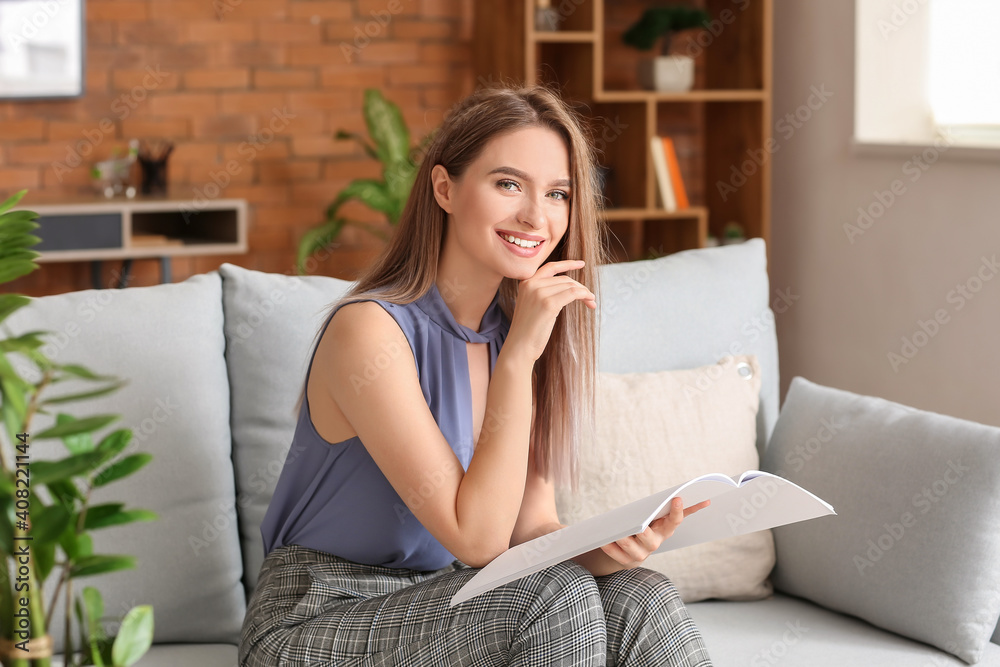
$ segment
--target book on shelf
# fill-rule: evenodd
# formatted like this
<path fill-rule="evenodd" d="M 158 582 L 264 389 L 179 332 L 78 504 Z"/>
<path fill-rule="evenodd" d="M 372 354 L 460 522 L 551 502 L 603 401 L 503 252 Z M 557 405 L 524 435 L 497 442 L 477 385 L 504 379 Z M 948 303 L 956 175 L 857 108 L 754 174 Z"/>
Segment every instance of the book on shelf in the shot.
<path fill-rule="evenodd" d="M 677 156 L 674 143 L 670 137 L 664 136 L 662 140 L 666 161 L 675 200 L 678 209 L 686 209 L 690 207 L 689 201 L 683 181 Z"/>
<path fill-rule="evenodd" d="M 655 520 L 668 514 L 673 497 L 682 497 L 687 508 L 709 499 L 710 505 L 686 517 L 669 538 L 665 539 L 654 554 L 715 540 L 754 532 L 809 519 L 836 514 L 832 506 L 803 488 L 779 476 L 757 470 L 749 470 L 736 478 L 720 473 L 709 473 L 569 526 L 515 546 L 502 553 L 473 576 L 451 599 L 450 607 L 500 586 L 602 546 L 642 532 Z"/>
<path fill-rule="evenodd" d="M 660 196 L 659 200 L 664 210 L 671 212 L 689 208 L 690 204 L 683 181 L 674 144 L 671 138 L 654 135 L 651 139 L 650 145 L 657 184 L 657 190 Z"/>

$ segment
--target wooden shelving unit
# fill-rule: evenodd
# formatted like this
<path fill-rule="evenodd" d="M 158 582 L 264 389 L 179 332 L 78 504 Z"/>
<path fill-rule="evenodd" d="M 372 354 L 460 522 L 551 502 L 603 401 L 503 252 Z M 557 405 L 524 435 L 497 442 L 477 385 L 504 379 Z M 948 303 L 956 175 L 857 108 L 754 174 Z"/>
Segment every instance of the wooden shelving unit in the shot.
<path fill-rule="evenodd" d="M 100 261 L 119 259 L 126 260 L 126 276 L 132 259 L 145 258 L 159 258 L 161 263 L 161 282 L 170 282 L 170 258 L 176 256 L 237 254 L 247 252 L 247 201 L 242 199 L 197 200 L 182 196 L 123 198 L 108 199 L 96 196 L 91 198 L 48 204 L 18 206 L 18 210 L 30 210 L 37 213 L 39 227 L 32 232 L 42 240 L 32 248 L 41 254 L 35 261 L 39 263 L 77 261 L 91 261 L 95 288 L 99 287 Z"/>
<path fill-rule="evenodd" d="M 704 7 L 717 22 L 715 30 L 705 31 L 687 52 L 696 56 L 695 89 L 685 93 L 666 93 L 641 89 L 636 80 L 638 62 L 655 54 L 639 52 L 621 42 L 621 34 L 651 3 L 634 0 L 577 0 L 551 4 L 561 12 L 559 31 L 536 31 L 534 23 L 535 0 L 480 0 L 474 4 L 474 71 L 480 81 L 512 81 L 554 84 L 591 122 L 602 165 L 610 170 L 604 195 L 609 204 L 605 216 L 613 236 L 611 254 L 620 262 L 704 247 L 709 233 L 719 238 L 729 220 L 741 224 L 748 238 L 763 237 L 770 252 L 770 152 L 774 145 L 771 128 L 772 0 L 750 0 L 746 5 L 725 0 L 703 0 L 689 4 Z M 692 207 L 669 213 L 659 207 L 649 141 L 655 134 L 672 136 Z"/>

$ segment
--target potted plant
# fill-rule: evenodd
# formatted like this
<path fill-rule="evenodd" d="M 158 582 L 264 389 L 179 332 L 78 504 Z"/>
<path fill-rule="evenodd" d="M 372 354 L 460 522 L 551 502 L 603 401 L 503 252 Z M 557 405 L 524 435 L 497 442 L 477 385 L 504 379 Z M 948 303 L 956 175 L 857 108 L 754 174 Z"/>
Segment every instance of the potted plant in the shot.
<path fill-rule="evenodd" d="M 670 54 L 674 35 L 683 30 L 704 27 L 710 19 L 710 15 L 702 9 L 681 5 L 668 5 L 647 9 L 638 20 L 623 33 L 622 39 L 624 43 L 642 51 L 648 51 L 660 40 L 660 55 L 650 60 L 644 60 L 639 63 L 638 76 L 640 84 L 646 88 L 667 92 L 683 92 L 691 89 L 694 79 L 694 59 L 688 56 Z"/>
<path fill-rule="evenodd" d="M 119 418 L 117 414 L 81 418 L 57 412 L 53 426 L 35 431 L 30 423 L 36 414 L 50 414 L 58 405 L 108 394 L 125 384 L 114 377 L 98 375 L 80 365 L 55 363 L 43 353 L 45 331 L 31 331 L 17 336 L 0 337 L 0 492 L 0 556 L 5 569 L 0 580 L 0 658 L 7 667 L 50 667 L 52 614 L 60 593 L 65 599 L 64 666 L 91 664 L 108 667 L 126 667 L 138 661 L 152 643 L 153 617 L 151 605 L 139 605 L 128 611 L 112 643 L 98 625 L 104 608 L 98 590 L 85 586 L 81 596 L 74 597 L 73 583 L 80 578 L 134 567 L 134 556 L 94 554 L 91 530 L 157 518 L 153 511 L 124 508 L 122 503 L 91 504 L 93 490 L 136 472 L 152 459 L 149 453 L 137 453 L 115 459 L 132 441 L 131 429 L 117 429 L 96 443 L 92 434 Z M 38 268 L 33 259 L 40 254 L 29 248 L 41 240 L 29 232 L 38 227 L 34 211 L 11 211 L 26 192 L 21 191 L 0 205 L 0 283 L 9 282 Z M 58 461 L 37 459 L 31 445 L 42 439 L 59 439 L 69 453 Z M 14 312 L 31 302 L 27 296 L 0 293 L 0 326 Z M 69 381 L 97 382 L 99 388 L 49 397 L 48 389 Z M 51 602 L 44 604 L 43 587 L 50 574 L 58 577 Z M 74 652 L 72 621 L 74 612 L 79 623 L 81 654 Z"/>
<path fill-rule="evenodd" d="M 363 112 L 371 144 L 359 134 L 339 130 L 335 135 L 337 139 L 352 139 L 358 142 L 369 156 L 380 161 L 383 169 L 383 179 L 354 179 L 340 192 L 326 210 L 324 222 L 304 235 L 299 244 L 296 265 L 298 274 L 303 274 L 306 261 L 310 256 L 324 248 L 337 237 L 345 225 L 356 225 L 385 240 L 389 237 L 382 230 L 367 223 L 343 217 L 340 213 L 341 206 L 351 200 L 356 200 L 385 215 L 391 226 L 398 224 L 417 172 L 419 155 L 434 134 L 429 134 L 417 148 L 410 148 L 410 134 L 397 105 L 385 99 L 378 89 L 365 89 Z"/>

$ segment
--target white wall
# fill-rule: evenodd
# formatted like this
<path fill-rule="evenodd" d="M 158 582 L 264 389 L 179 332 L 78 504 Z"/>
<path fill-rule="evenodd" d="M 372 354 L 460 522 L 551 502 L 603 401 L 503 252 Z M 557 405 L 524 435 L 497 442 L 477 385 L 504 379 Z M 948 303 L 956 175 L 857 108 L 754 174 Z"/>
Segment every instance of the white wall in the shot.
<path fill-rule="evenodd" d="M 1000 426 L 1000 268 L 983 269 L 982 257 L 1000 259 L 1000 153 L 991 160 L 958 158 L 956 149 L 928 153 L 938 159 L 924 171 L 911 160 L 912 154 L 858 155 L 852 148 L 854 65 L 854 3 L 849 1 L 781 0 L 775 1 L 774 120 L 779 149 L 773 156 L 772 291 L 788 288 L 800 298 L 776 318 L 780 357 L 782 401 L 792 378 L 798 374 L 817 383 L 903 403 L 918 408 Z M 933 320 L 937 311 L 945 321 L 908 362 L 892 369 L 887 354 L 902 354 L 902 336 L 912 341 L 922 321 Z M 878 203 L 875 192 L 890 192 L 895 180 L 898 193 L 882 215 L 850 243 L 843 225 L 857 225 L 858 210 Z M 812 90 L 824 88 L 832 94 L 820 108 L 799 112 L 810 117 L 797 128 L 781 119 L 807 102 Z M 970 300 L 958 295 L 957 285 L 974 282 L 979 271 L 990 278 Z"/>

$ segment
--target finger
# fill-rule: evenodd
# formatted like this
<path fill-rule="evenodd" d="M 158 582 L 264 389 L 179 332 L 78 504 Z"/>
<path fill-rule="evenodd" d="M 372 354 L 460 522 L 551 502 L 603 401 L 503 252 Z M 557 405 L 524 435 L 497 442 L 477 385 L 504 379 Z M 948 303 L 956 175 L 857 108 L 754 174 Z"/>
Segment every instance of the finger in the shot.
<path fill-rule="evenodd" d="M 601 546 L 602 550 L 618 563 L 624 566 L 632 566 L 638 561 L 622 548 L 618 542 L 614 542 Z"/>
<path fill-rule="evenodd" d="M 710 500 L 706 500 L 702 502 L 687 508 L 684 511 L 684 516 L 686 517 L 696 512 L 709 506 L 711 502 Z"/>
<path fill-rule="evenodd" d="M 655 527 L 651 524 L 643 532 L 633 535 L 630 539 L 634 540 L 637 546 L 644 552 L 644 556 L 647 555 L 658 548 L 663 538 Z"/>
<path fill-rule="evenodd" d="M 536 270 L 534 277 L 550 277 L 562 272 L 582 268 L 585 264 L 584 260 L 579 260 L 572 259 L 549 262 L 544 264 Z"/>
<path fill-rule="evenodd" d="M 562 282 L 537 288 L 536 293 L 539 298 L 547 298 L 559 295 L 566 300 L 560 305 L 564 305 L 576 299 L 587 300 L 596 300 L 596 295 L 586 287 L 575 281 L 569 282 Z"/>

